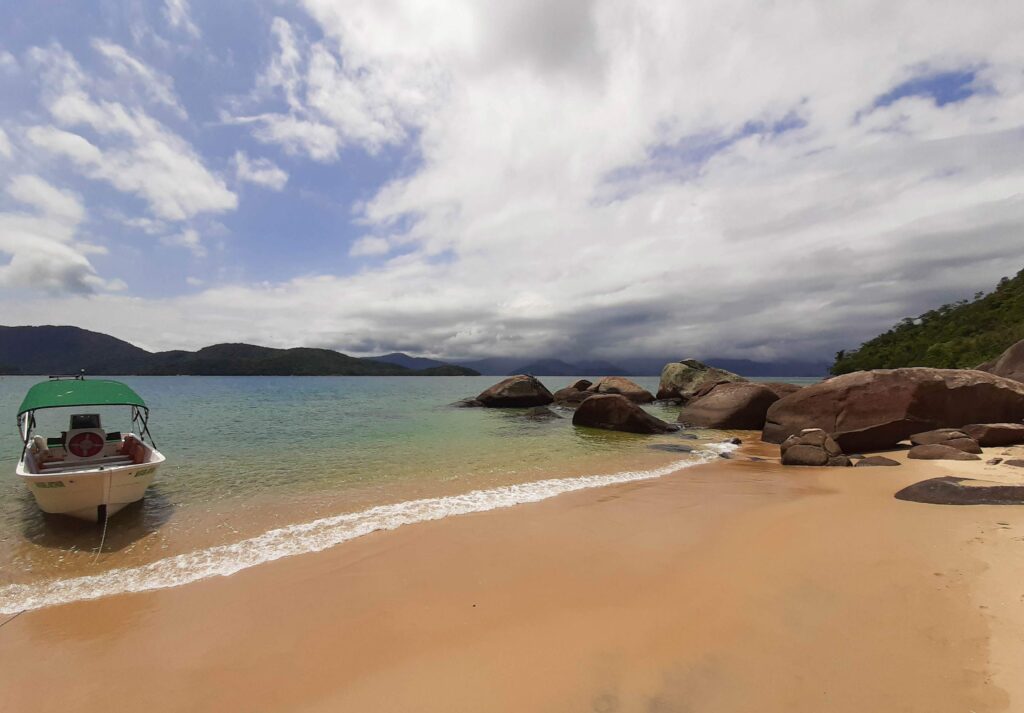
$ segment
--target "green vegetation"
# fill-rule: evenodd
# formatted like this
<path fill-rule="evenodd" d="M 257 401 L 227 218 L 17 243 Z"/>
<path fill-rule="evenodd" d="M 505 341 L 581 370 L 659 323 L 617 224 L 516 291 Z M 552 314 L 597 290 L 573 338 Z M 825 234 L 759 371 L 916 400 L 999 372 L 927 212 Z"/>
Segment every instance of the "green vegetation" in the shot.
<path fill-rule="evenodd" d="M 914 366 L 942 368 L 972 368 L 997 357 L 1010 346 L 1024 338 L 1024 269 L 1011 279 L 1004 277 L 991 294 L 977 293 L 972 301 L 962 300 L 925 313 L 916 318 L 906 318 L 885 333 L 863 344 L 858 350 L 838 352 L 831 373 L 837 375 L 860 370 Z"/>

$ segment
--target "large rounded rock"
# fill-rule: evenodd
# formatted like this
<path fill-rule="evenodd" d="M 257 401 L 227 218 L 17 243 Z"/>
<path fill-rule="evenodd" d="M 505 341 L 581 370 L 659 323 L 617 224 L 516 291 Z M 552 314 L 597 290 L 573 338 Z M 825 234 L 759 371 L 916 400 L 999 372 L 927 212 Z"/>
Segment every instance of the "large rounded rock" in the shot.
<path fill-rule="evenodd" d="M 945 442 L 954 439 L 960 439 L 968 437 L 966 433 L 958 429 L 948 428 L 943 428 L 910 435 L 910 441 L 912 445 L 926 445 Z"/>
<path fill-rule="evenodd" d="M 990 373 L 1024 383 L 1024 339 L 1005 350 L 996 360 L 983 364 L 979 368 Z"/>
<path fill-rule="evenodd" d="M 618 376 L 602 377 L 587 389 L 590 393 L 603 394 L 619 394 L 636 403 L 649 403 L 654 401 L 654 395 L 628 378 Z"/>
<path fill-rule="evenodd" d="M 967 453 L 978 454 L 982 454 L 983 451 L 978 442 L 973 439 L 964 437 L 966 438 L 955 438 L 942 442 L 941 445 L 952 447 L 963 451 Z"/>
<path fill-rule="evenodd" d="M 923 503 L 959 505 L 994 504 L 1024 504 L 1024 486 L 947 476 L 918 482 L 903 489 L 895 494 L 896 499 Z"/>
<path fill-rule="evenodd" d="M 875 455 L 859 460 L 854 467 L 887 467 L 900 466 L 899 462 L 890 458 Z"/>
<path fill-rule="evenodd" d="M 979 456 L 964 451 L 953 446 L 942 444 L 926 444 L 912 447 L 907 454 L 908 459 L 933 460 L 980 460 Z"/>
<path fill-rule="evenodd" d="M 1024 419 L 1024 384 L 976 370 L 954 370 L 923 368 L 904 368 L 856 372 L 836 377 L 802 389 L 777 401 L 769 408 L 762 437 L 766 442 L 781 443 L 789 436 L 809 428 L 820 428 L 831 434 L 845 452 L 888 449 L 914 434 L 938 428 L 959 428 L 965 424 L 1004 421 L 1010 422 Z"/>
<path fill-rule="evenodd" d="M 781 461 L 783 465 L 804 466 L 820 466 L 847 467 L 851 465 L 850 459 L 843 454 L 838 444 L 826 433 L 820 429 L 808 429 L 800 433 L 789 437 L 780 445 Z"/>
<path fill-rule="evenodd" d="M 964 426 L 961 430 L 984 447 L 989 447 L 1015 445 L 1024 443 L 1024 424 L 1016 423 L 994 423 L 990 424 L 972 424 Z"/>
<path fill-rule="evenodd" d="M 762 385 L 770 389 L 780 398 L 787 396 L 800 390 L 802 386 L 785 382 L 761 382 Z"/>
<path fill-rule="evenodd" d="M 768 386 L 751 382 L 726 382 L 717 385 L 706 394 L 687 403 L 681 411 L 677 421 L 693 426 L 726 429 L 744 429 L 755 430 L 763 428 L 768 408 L 779 399 L 778 395 Z"/>
<path fill-rule="evenodd" d="M 827 466 L 830 457 L 820 448 L 808 445 L 797 444 L 789 448 L 784 456 L 782 461 L 784 465 L 809 466 Z"/>
<path fill-rule="evenodd" d="M 711 367 L 697 360 L 687 359 L 682 361 L 667 364 L 663 367 L 657 397 L 659 399 L 681 398 L 685 400 L 692 398 L 702 388 L 721 382 L 730 382 L 747 381 L 742 377 L 728 371 Z"/>
<path fill-rule="evenodd" d="M 592 382 L 582 379 L 575 382 L 569 386 L 558 390 L 553 395 L 555 402 L 563 406 L 574 407 L 594 394 L 587 390 L 592 386 Z"/>
<path fill-rule="evenodd" d="M 573 425 L 644 434 L 662 433 L 678 429 L 678 427 L 663 421 L 649 414 L 625 396 L 618 394 L 595 394 L 581 403 L 574 414 Z"/>
<path fill-rule="evenodd" d="M 486 407 L 500 408 L 505 407 L 522 407 L 543 406 L 553 402 L 553 396 L 543 384 L 533 376 L 525 375 L 517 375 L 505 379 L 486 390 L 476 397 L 476 401 Z"/>

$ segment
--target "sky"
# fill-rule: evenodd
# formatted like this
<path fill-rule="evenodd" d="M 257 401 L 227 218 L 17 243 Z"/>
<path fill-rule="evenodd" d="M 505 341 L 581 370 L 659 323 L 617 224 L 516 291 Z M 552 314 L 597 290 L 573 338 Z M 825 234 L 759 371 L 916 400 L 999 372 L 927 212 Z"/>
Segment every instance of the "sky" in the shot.
<path fill-rule="evenodd" d="M 908 317 L 987 288 L 1024 266 L 1024 2 L 847 1 L 657 0 L 462 1 L 374 0 L 203 3 L 185 0 L 70 3 L 11 1 L 0 35 L 0 324 L 73 324 L 117 336 L 149 349 L 196 348 L 218 342 L 327 347 L 358 355 L 400 351 L 435 357 L 546 356 L 611 359 L 628 356 L 729 357 L 759 360 L 830 358 Z"/>

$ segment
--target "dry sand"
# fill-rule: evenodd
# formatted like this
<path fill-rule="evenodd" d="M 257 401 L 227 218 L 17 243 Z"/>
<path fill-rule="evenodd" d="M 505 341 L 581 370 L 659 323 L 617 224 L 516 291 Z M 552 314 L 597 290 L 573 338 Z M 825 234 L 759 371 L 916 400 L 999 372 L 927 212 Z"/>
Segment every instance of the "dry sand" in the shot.
<path fill-rule="evenodd" d="M 656 480 L 573 493 L 538 503 L 380 532 L 319 554 L 301 556 L 180 588 L 122 596 L 25 613 L 0 627 L 0 711 L 641 711 L 797 713 L 919 711 L 923 713 L 1024 711 L 1024 506 L 930 506 L 894 500 L 894 491 L 924 478 L 953 474 L 1007 480 L 1013 470 L 976 463 L 913 462 L 895 469 L 782 469 L 775 461 L 721 461 Z M 745 454 L 768 456 L 778 449 L 754 445 Z"/>

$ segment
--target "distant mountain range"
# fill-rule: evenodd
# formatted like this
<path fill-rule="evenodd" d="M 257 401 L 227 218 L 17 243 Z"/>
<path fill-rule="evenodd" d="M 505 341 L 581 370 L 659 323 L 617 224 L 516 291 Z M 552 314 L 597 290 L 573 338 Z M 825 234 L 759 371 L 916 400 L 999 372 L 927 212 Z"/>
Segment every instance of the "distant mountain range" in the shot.
<path fill-rule="evenodd" d="M 441 362 L 418 369 L 349 356 L 333 350 L 309 348 L 278 349 L 244 344 L 217 344 L 194 352 L 181 350 L 152 353 L 112 336 L 68 326 L 40 326 L 36 327 L 0 327 L 0 374 L 74 374 L 84 369 L 87 374 L 104 375 L 124 374 L 147 375 L 348 375 L 423 376 L 476 375 L 474 370 Z"/>
<path fill-rule="evenodd" d="M 88 374 L 189 375 L 429 375 L 444 376 L 475 375 L 501 376 L 525 373 L 540 376 L 657 376 L 667 362 L 677 361 L 680 357 L 649 357 L 620 359 L 617 363 L 590 360 L 572 361 L 556 358 L 497 357 L 452 363 L 397 352 L 373 357 L 352 357 L 331 349 L 303 348 L 280 349 L 244 344 L 217 344 L 193 352 L 181 350 L 150 352 L 115 337 L 70 326 L 0 327 L 0 374 L 72 374 L 84 369 Z M 706 363 L 749 377 L 823 376 L 830 366 L 827 362 L 783 361 L 767 363 L 746 360 L 709 358 Z"/>
<path fill-rule="evenodd" d="M 457 365 L 473 369 L 483 375 L 501 376 L 525 373 L 540 376 L 658 376 L 666 363 L 678 361 L 681 357 L 642 357 L 621 359 L 616 363 L 598 360 L 568 361 L 557 358 L 528 359 L 512 357 L 494 357 L 478 360 L 453 362 Z M 703 360 L 709 364 L 747 377 L 824 376 L 830 365 L 827 361 L 803 361 L 789 360 L 773 362 L 757 362 L 749 360 L 718 358 Z M 410 356 L 401 352 L 368 359 L 415 368 L 422 368 L 443 363 L 429 359 Z"/>

